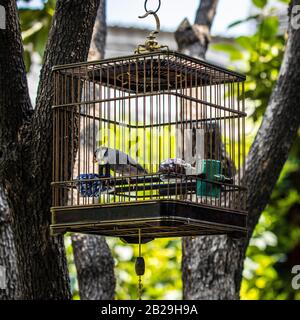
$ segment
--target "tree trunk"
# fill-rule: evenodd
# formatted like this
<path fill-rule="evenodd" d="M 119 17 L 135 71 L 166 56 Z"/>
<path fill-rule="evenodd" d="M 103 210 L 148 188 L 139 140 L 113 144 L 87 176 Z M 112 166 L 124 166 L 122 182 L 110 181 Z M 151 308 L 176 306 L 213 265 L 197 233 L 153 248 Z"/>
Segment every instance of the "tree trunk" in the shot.
<path fill-rule="evenodd" d="M 11 226 L 11 215 L 10 217 L 8 206 L 4 200 L 4 196 L 0 188 L 0 267 L 5 268 L 6 289 L 0 289 L 0 300 L 14 300 L 19 298 L 18 284 L 17 273 L 17 263 L 15 253 L 15 249 L 12 229 Z"/>
<path fill-rule="evenodd" d="M 75 265 L 76 265 L 79 287 L 80 296 L 82 300 L 110 300 L 114 298 L 115 288 L 114 265 L 114 261 L 104 237 L 93 235 L 75 234 L 71 236 L 73 248 Z M 106 8 L 106 0 L 101 0 L 95 23 L 89 54 L 88 60 L 98 60 L 104 57 L 106 38 L 106 18 L 105 14 Z"/>
<path fill-rule="evenodd" d="M 80 296 L 82 300 L 110 300 L 114 298 L 115 288 L 114 266 L 114 262 L 107 244 L 104 237 L 98 236 L 91 236 L 80 234 L 74 234 L 72 237 L 72 242 L 74 253 L 74 258 L 76 266 L 78 278 Z"/>
<path fill-rule="evenodd" d="M 51 190 L 50 185 L 52 173 L 52 132 L 51 109 L 53 93 L 51 70 L 54 65 L 81 61 L 86 60 L 94 23 L 100 0 L 58 0 L 45 54 L 39 87 L 36 108 L 33 113 L 30 105 L 24 64 L 22 56 L 23 52 L 15 0 L 10 0 L 6 9 L 7 17 L 7 30 L 0 32 L 1 49 L 0 54 L 1 69 L 0 76 L 0 86 L 3 91 L 0 92 L 0 148 L 2 155 L 0 166 L 0 176 L 7 198 L 13 219 L 12 224 L 16 250 L 21 294 L 23 299 L 70 299 L 69 279 L 62 237 L 51 237 L 49 232 L 51 197 Z"/>
<path fill-rule="evenodd" d="M 105 55 L 106 38 L 107 34 L 106 15 L 106 0 L 101 0 L 100 3 L 97 14 L 93 31 L 92 38 L 89 51 L 88 58 L 89 61 L 98 60 L 103 59 Z"/>
<path fill-rule="evenodd" d="M 245 181 L 248 188 L 247 207 L 249 214 L 249 238 L 239 240 L 232 240 L 226 236 L 206 237 L 199 237 L 194 240 L 187 238 L 183 240 L 183 261 L 182 265 L 184 292 L 185 299 L 238 299 L 242 275 L 243 263 L 247 246 L 251 235 L 262 211 L 268 203 L 270 196 L 285 162 L 292 144 L 296 136 L 300 123 L 300 114 L 296 107 L 300 97 L 300 71 L 295 67 L 300 59 L 300 30 L 293 30 L 290 26 L 288 41 L 284 59 L 277 84 L 272 95 L 261 125 L 247 158 Z M 300 4 L 300 0 L 293 0 L 291 5 Z"/>
<path fill-rule="evenodd" d="M 287 159 L 292 145 L 296 138 L 300 123 L 299 98 L 300 100 L 300 69 L 294 66 L 298 66 L 300 59 L 300 29 L 297 30 L 292 28 L 291 23 L 289 23 L 288 39 L 282 64 L 278 80 L 267 107 L 262 123 L 247 157 L 246 172 L 246 182 L 248 189 L 248 199 L 247 199 L 249 214 L 249 228 L 252 232 L 261 214 L 269 200 L 273 189 L 277 181 L 283 166 Z M 300 0 L 292 0 L 289 9 L 289 17 L 291 20 L 292 7 L 300 4 Z"/>

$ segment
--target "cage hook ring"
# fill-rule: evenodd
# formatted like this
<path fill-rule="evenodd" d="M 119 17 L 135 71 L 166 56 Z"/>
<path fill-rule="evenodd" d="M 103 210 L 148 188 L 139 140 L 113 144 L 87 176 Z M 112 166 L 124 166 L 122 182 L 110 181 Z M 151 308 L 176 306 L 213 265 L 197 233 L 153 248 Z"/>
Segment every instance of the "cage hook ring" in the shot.
<path fill-rule="evenodd" d="M 145 0 L 144 6 L 145 10 L 147 13 L 151 11 L 152 11 L 152 14 L 156 14 L 159 10 L 161 6 L 161 0 L 158 0 L 158 6 L 156 10 L 155 11 L 153 10 L 148 10 L 147 4 L 148 2 L 148 0 Z"/>

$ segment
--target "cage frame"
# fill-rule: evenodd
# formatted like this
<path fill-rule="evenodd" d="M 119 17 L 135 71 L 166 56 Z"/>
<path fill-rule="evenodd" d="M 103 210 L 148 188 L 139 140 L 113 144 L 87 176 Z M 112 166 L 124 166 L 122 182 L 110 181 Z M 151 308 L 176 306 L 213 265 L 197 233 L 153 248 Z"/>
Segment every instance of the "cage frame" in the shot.
<path fill-rule="evenodd" d="M 174 236 L 189 236 L 223 234 L 227 234 L 233 237 L 245 237 L 247 233 L 247 210 L 207 206 L 203 204 L 188 203 L 184 201 L 169 199 L 148 200 L 150 201 L 130 202 L 111 204 L 95 203 L 83 206 L 51 206 L 51 221 L 50 230 L 53 235 L 59 235 L 68 232 L 78 232 L 120 237 L 125 241 L 136 244 L 139 230 L 141 230 L 143 242 L 147 242 L 155 238 Z M 243 74 L 230 70 L 218 65 L 173 51 L 159 51 L 129 55 L 95 61 L 75 63 L 56 66 L 52 68 L 53 73 L 72 68 L 78 68 L 96 65 L 108 65 L 112 63 L 152 57 L 160 55 L 182 59 L 209 69 L 218 71 L 228 75 L 237 80 L 232 82 L 243 82 L 247 79 Z M 237 113 L 237 117 L 246 118 L 244 107 L 244 96 L 242 97 L 243 111 L 229 110 Z M 117 205 L 127 212 L 129 216 L 123 215 Z M 244 200 L 245 202 L 246 187 L 240 186 L 244 193 Z M 160 89 L 153 93 L 157 95 L 161 94 Z M 140 97 L 145 97 L 147 93 L 145 91 Z M 53 108 L 61 107 L 54 104 Z M 52 182 L 52 187 L 58 182 Z M 137 92 L 135 97 L 140 96 Z M 78 106 L 83 102 L 79 101 Z"/>

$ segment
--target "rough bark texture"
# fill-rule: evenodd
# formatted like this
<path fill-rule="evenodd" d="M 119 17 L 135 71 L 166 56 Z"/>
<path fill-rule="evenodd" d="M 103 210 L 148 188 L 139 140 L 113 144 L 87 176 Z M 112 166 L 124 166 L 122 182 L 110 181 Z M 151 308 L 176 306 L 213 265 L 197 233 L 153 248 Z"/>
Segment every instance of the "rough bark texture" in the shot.
<path fill-rule="evenodd" d="M 115 288 L 114 265 L 114 261 L 104 237 L 98 236 L 73 234 L 71 238 L 73 247 L 75 265 L 76 265 L 80 296 L 82 300 L 106 300 L 114 298 Z M 101 0 L 95 23 L 88 59 L 91 60 L 98 60 L 104 57 L 106 38 L 106 18 L 105 14 L 106 0 Z"/>
<path fill-rule="evenodd" d="M 198 9 L 196 15 L 195 22 L 192 26 L 189 22 L 188 19 L 184 19 L 179 26 L 175 34 L 175 38 L 177 42 L 179 51 L 189 55 L 197 57 L 204 58 L 210 41 L 210 31 L 214 17 L 215 17 L 218 1 L 219 0 L 201 0 L 200 5 Z"/>
<path fill-rule="evenodd" d="M 34 113 L 31 108 L 28 92 L 25 69 L 22 55 L 23 51 L 15 0 L 5 1 L 7 16 L 7 29 L 0 32 L 0 63 L 1 67 L 0 78 L 0 157 L 0 179 L 4 189 L 13 220 L 12 224 L 16 249 L 20 288 L 23 299 L 70 299 L 69 279 L 62 237 L 51 237 L 49 231 L 51 199 L 52 145 L 52 132 L 51 109 L 53 91 L 51 77 L 51 69 L 53 65 L 81 61 L 86 59 L 95 19 L 100 0 L 58 0 L 46 50 L 39 86 L 36 108 Z"/>
<path fill-rule="evenodd" d="M 25 68 L 23 60 L 23 51 L 17 14 L 15 1 L 1 1 L 0 4 L 4 6 L 6 10 L 7 25 L 5 30 L 0 30 L 0 89 L 0 166 L 0 183 L 5 186 L 5 191 L 12 196 L 15 191 L 16 187 L 15 183 L 17 179 L 15 174 L 17 170 L 21 170 L 22 165 L 20 159 L 21 148 L 20 143 L 21 137 L 20 133 L 24 122 L 29 119 L 30 114 L 32 110 L 28 92 Z M 14 253 L 8 253 L 9 247 L 13 247 L 13 236 L 10 234 L 11 230 L 9 223 L 13 216 L 10 216 L 8 209 L 2 216 L 2 222 L 1 227 L 2 241 L 6 242 L 2 259 L 7 259 L 4 255 L 10 256 Z M 17 198 L 20 200 L 19 207 L 23 207 L 24 200 L 20 194 Z M 9 205 L 13 207 L 13 200 L 8 197 Z M 18 212 L 17 205 L 10 213 Z M 10 274 L 11 270 L 7 268 L 6 275 Z M 22 174 L 17 178 L 22 180 Z M 17 261 L 21 264 L 21 260 Z"/>
<path fill-rule="evenodd" d="M 74 253 L 74 258 L 78 277 L 80 296 L 82 300 L 110 300 L 114 298 L 115 288 L 114 266 L 114 262 L 107 244 L 104 237 L 96 236 L 90 236 L 79 234 L 74 234 L 72 237 L 72 241 Z"/>
<path fill-rule="evenodd" d="M 183 258 L 182 267 L 183 289 L 183 295 L 185 299 L 194 300 L 228 300 L 237 299 L 239 295 L 239 289 L 241 278 L 241 269 L 244 258 L 244 244 L 238 241 L 232 239 L 224 235 L 225 236 L 214 236 L 198 237 L 194 239 L 188 238 L 183 238 Z"/>
<path fill-rule="evenodd" d="M 295 67 L 300 60 L 300 30 L 294 30 L 290 28 L 288 41 L 284 59 L 276 87 L 272 95 L 261 126 L 248 155 L 245 179 L 248 189 L 247 206 L 249 213 L 249 238 L 242 240 L 232 240 L 225 236 L 207 237 L 199 237 L 194 240 L 187 238 L 183 240 L 183 262 L 182 267 L 183 275 L 184 295 L 185 299 L 238 299 L 244 258 L 249 239 L 262 211 L 267 204 L 295 137 L 300 124 L 300 115 L 297 104 L 300 98 L 300 69 Z M 291 5 L 299 5 L 300 1 L 293 0 Z"/>
<path fill-rule="evenodd" d="M 17 138 L 17 133 L 23 119 L 31 108 L 24 71 L 24 65 L 22 59 L 22 48 L 21 39 L 18 35 L 19 29 L 16 19 L 16 11 L 14 3 L 7 3 L 7 1 L 0 1 L 0 5 L 4 5 L 6 12 L 6 30 L 0 30 L 0 115 L 0 184 L 3 182 L 2 178 L 2 172 L 9 172 L 10 164 L 15 161 L 15 157 Z M 6 290 L 0 290 L 0 300 L 17 299 L 20 295 L 17 284 L 17 262 L 15 252 L 15 248 L 11 223 L 12 218 L 4 196 L 3 191 L 0 185 L 0 266 L 6 267 Z M 17 121 L 11 131 L 6 131 L 6 127 L 8 123 L 15 120 Z M 6 79 L 10 72 L 14 73 L 15 81 L 10 81 Z M 6 54 L 8 50 L 15 53 L 8 57 Z M 15 99 L 7 101 L 12 93 Z M 18 112 L 19 116 L 16 116 L 12 110 Z M 8 102 L 8 106 L 4 104 Z"/>
<path fill-rule="evenodd" d="M 14 300 L 19 298 L 20 293 L 18 289 L 17 264 L 12 228 L 11 227 L 11 218 L 8 207 L 1 189 L 0 187 L 0 267 L 4 267 L 6 270 L 6 289 L 0 289 L 0 300 Z"/>

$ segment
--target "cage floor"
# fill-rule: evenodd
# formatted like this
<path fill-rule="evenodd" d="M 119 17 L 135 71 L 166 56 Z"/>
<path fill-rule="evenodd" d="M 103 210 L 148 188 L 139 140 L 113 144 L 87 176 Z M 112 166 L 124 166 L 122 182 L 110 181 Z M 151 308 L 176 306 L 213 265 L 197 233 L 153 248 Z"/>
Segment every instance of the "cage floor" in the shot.
<path fill-rule="evenodd" d="M 155 238 L 176 237 L 207 235 L 225 234 L 229 234 L 234 237 L 244 237 L 247 233 L 247 217 L 246 213 L 225 209 L 227 210 L 196 204 L 189 204 L 178 201 L 166 200 L 138 203 L 130 203 L 107 205 L 99 205 L 74 207 L 52 208 L 52 218 L 51 231 L 53 235 L 63 234 L 67 232 L 75 232 L 108 236 L 119 237 L 129 243 L 137 243 L 139 230 L 141 230 L 142 242 L 148 242 Z"/>

